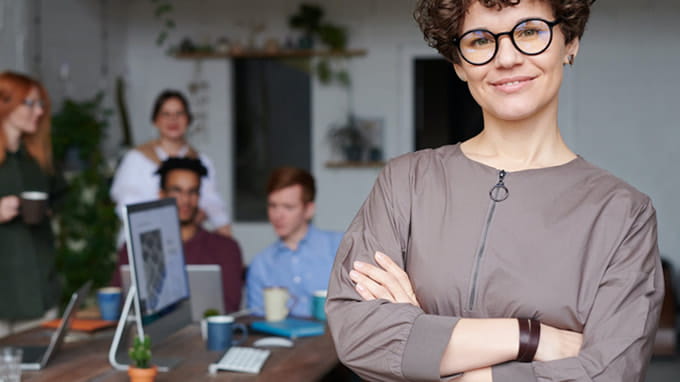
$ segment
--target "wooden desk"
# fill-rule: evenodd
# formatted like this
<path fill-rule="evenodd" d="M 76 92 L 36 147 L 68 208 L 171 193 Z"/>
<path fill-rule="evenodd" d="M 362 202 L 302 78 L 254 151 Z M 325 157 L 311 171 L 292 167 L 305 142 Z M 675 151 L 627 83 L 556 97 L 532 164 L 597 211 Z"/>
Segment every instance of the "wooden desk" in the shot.
<path fill-rule="evenodd" d="M 349 380 L 349 372 L 339 364 L 332 340 L 328 331 L 322 336 L 297 339 L 293 348 L 271 348 L 272 352 L 259 375 L 227 372 L 220 372 L 214 375 L 208 374 L 208 365 L 218 359 L 222 353 L 207 351 L 200 335 L 200 330 L 198 324 L 192 324 L 167 339 L 158 349 L 154 349 L 154 356 L 181 358 L 182 362 L 167 373 L 159 373 L 156 382 L 184 381 L 251 381 L 302 382 L 317 381 L 332 382 Z M 85 381 L 108 382 L 123 382 L 129 380 L 126 372 L 114 370 L 109 364 L 107 356 L 113 333 L 111 330 L 81 341 L 65 344 L 44 370 L 38 372 L 24 371 L 22 375 L 22 381 L 41 382 L 78 382 Z M 0 344 L 47 344 L 50 331 L 38 328 L 0 340 Z M 264 335 L 251 333 L 245 344 L 247 346 Z"/>

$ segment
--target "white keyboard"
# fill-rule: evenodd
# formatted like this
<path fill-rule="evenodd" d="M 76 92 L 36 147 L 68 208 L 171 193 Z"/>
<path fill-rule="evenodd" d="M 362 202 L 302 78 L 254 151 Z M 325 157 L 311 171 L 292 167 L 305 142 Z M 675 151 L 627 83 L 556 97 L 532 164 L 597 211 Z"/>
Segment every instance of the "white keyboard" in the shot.
<path fill-rule="evenodd" d="M 214 375 L 219 370 L 243 372 L 254 374 L 258 374 L 271 352 L 270 350 L 245 347 L 231 347 L 222 357 L 217 363 L 210 364 L 209 368 L 209 372 Z"/>

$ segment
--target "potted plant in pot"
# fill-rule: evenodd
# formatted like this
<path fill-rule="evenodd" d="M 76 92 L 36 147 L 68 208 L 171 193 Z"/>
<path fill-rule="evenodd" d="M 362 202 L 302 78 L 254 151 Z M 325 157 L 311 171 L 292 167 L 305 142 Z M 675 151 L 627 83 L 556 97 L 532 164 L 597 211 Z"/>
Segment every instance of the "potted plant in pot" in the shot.
<path fill-rule="evenodd" d="M 128 374 L 130 377 L 131 382 L 153 382 L 158 372 L 156 366 L 151 366 L 151 342 L 149 336 L 145 335 L 143 340 L 138 337 L 134 337 L 133 345 L 129 350 L 129 357 L 134 362 L 134 366 L 131 365 L 128 370 Z"/>
<path fill-rule="evenodd" d="M 202 321 L 201 319 L 200 326 L 202 338 L 204 340 L 208 339 L 207 338 L 207 319 L 212 316 L 216 316 L 220 314 L 220 313 L 217 309 L 213 308 L 209 308 L 204 311 Z"/>
<path fill-rule="evenodd" d="M 328 133 L 328 138 L 333 149 L 342 153 L 346 161 L 352 162 L 356 162 L 364 160 L 364 153 L 366 153 L 368 141 L 352 116 L 350 116 L 346 124 L 344 124 L 331 128 Z"/>

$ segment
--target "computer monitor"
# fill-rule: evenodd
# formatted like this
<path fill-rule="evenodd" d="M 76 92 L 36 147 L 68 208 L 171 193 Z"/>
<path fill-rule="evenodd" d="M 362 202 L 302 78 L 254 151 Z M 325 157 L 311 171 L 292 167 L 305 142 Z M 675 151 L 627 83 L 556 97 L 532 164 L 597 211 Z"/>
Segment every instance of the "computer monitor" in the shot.
<path fill-rule="evenodd" d="M 189 285 L 185 265 L 179 219 L 175 199 L 170 198 L 124 206 L 124 227 L 131 273 L 132 286 L 127 296 L 109 354 L 110 364 L 119 369 L 125 369 L 129 363 L 127 355 L 127 346 L 124 342 L 128 320 L 135 324 L 137 336 L 149 335 L 152 345 L 157 345 L 179 330 L 191 323 L 191 310 L 189 302 Z M 165 371 L 179 361 L 174 359 L 161 360 L 154 356 L 153 363 L 159 366 L 159 371 Z"/>
<path fill-rule="evenodd" d="M 189 298 L 189 287 L 185 264 L 180 227 L 176 204 L 174 199 L 164 199 L 156 201 L 126 206 L 125 223 L 128 255 L 137 292 L 140 311 L 143 316 L 150 316 L 159 314 L 184 300 Z"/>

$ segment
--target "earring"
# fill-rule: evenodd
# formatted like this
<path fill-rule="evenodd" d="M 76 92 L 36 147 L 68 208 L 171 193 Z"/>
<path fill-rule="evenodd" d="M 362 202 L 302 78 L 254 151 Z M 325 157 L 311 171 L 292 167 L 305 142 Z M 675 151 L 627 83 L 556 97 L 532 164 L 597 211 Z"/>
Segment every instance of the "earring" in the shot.
<path fill-rule="evenodd" d="M 574 62 L 574 57 L 575 59 L 574 55 L 569 55 L 568 58 L 568 64 L 571 66 L 573 66 Z"/>

